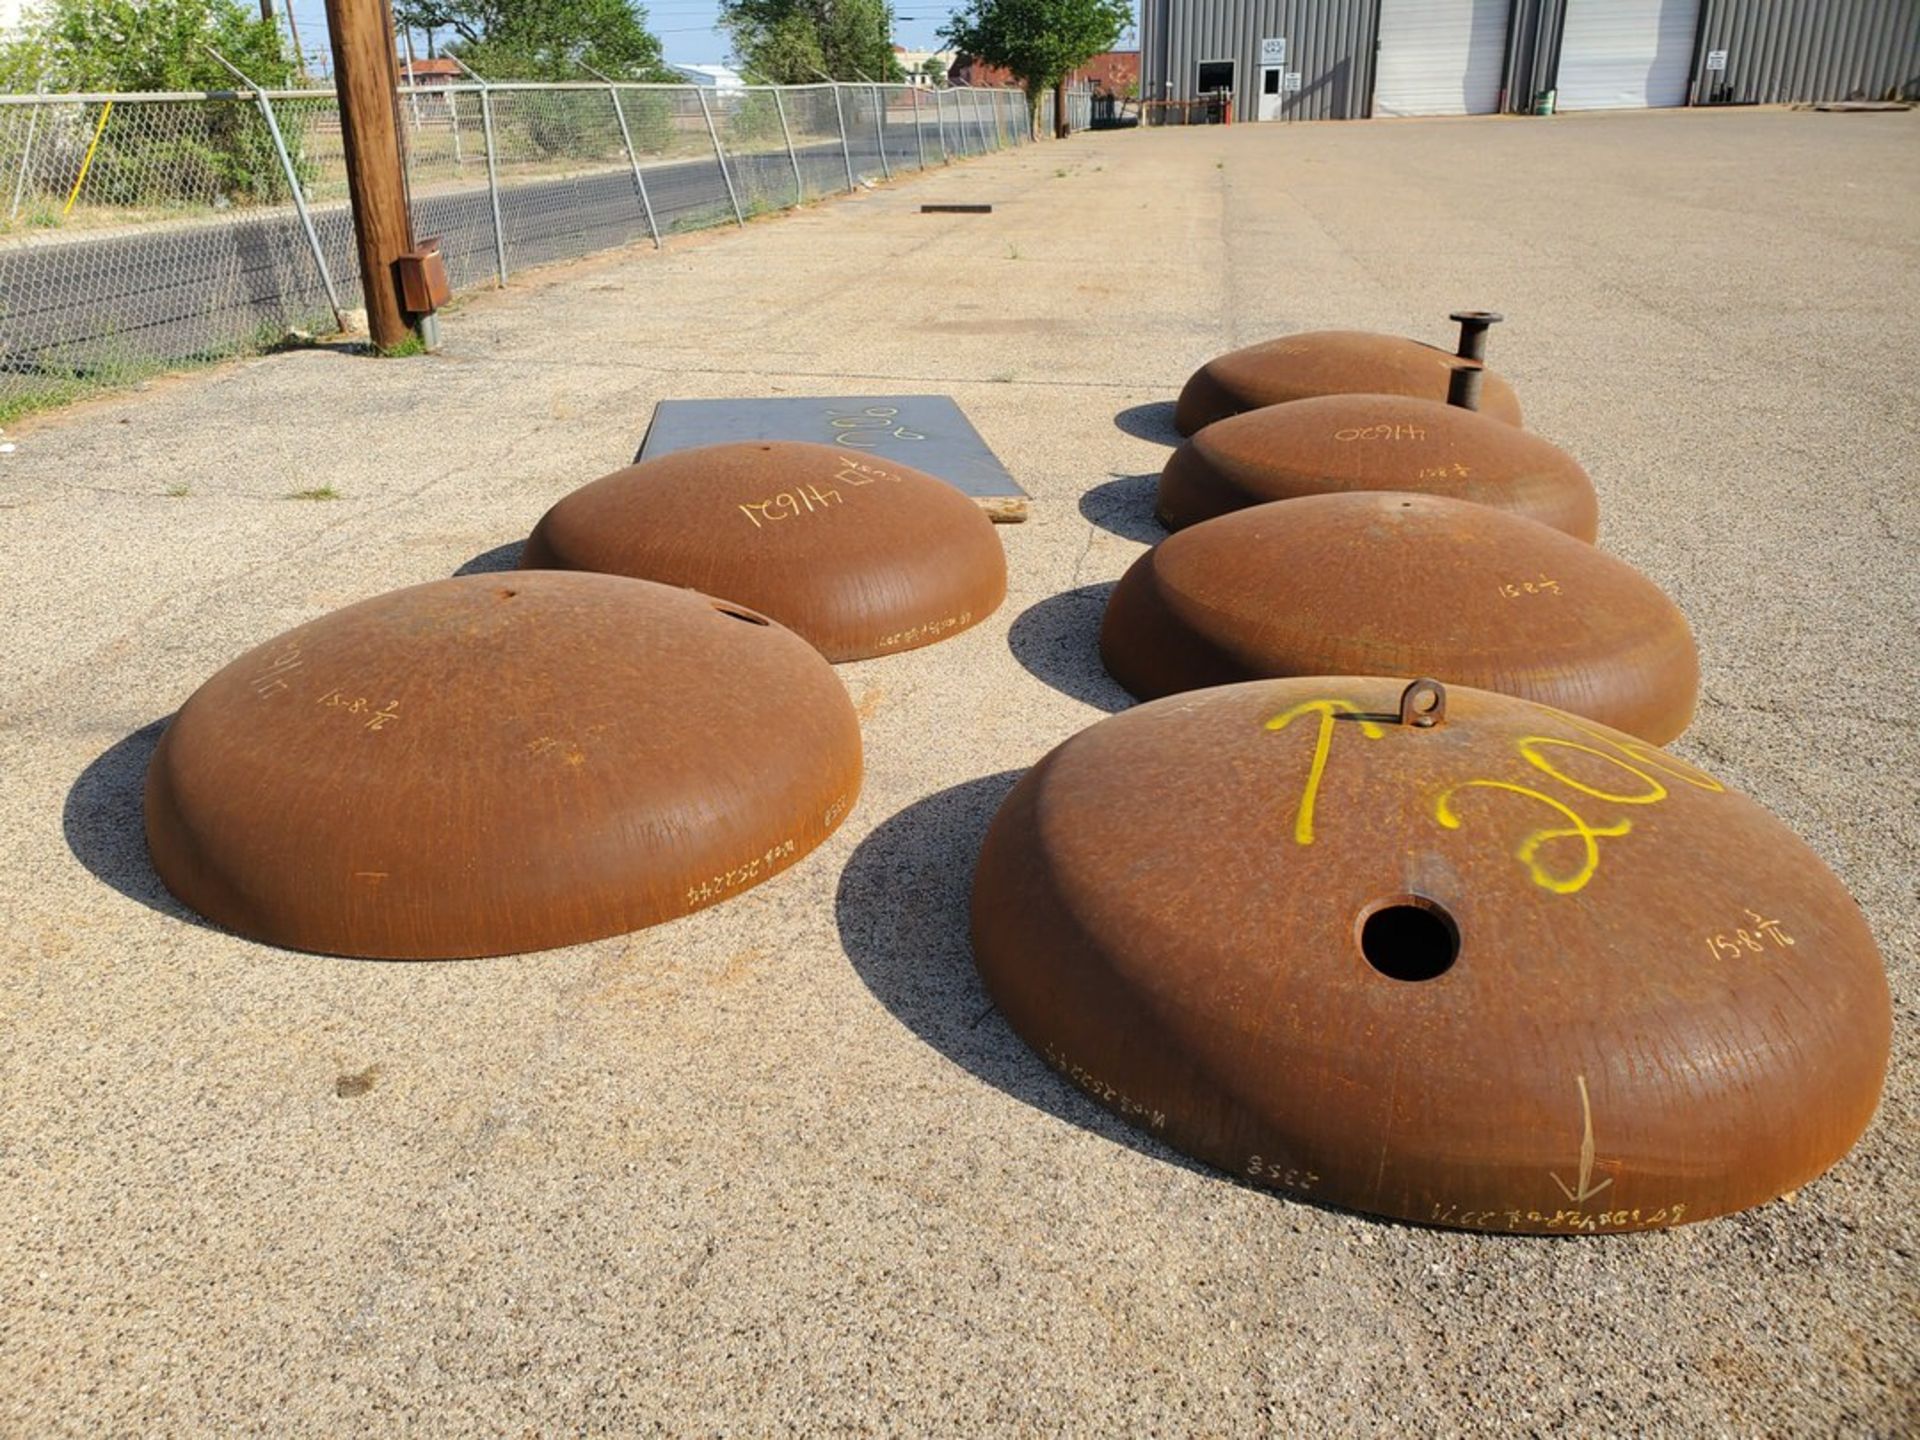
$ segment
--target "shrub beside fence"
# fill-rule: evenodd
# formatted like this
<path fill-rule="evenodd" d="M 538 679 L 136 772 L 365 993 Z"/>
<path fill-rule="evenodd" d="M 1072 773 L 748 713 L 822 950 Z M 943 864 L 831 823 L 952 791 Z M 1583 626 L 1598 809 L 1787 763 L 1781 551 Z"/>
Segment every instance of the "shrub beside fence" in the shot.
<path fill-rule="evenodd" d="M 362 305 L 337 103 L 331 91 L 0 97 L 0 382 L 0 417 L 159 370 L 267 347 L 294 330 L 331 334 L 340 311 Z M 693 87 L 581 83 L 456 85 L 398 92 L 415 233 L 439 237 L 455 291 L 504 280 L 519 269 L 795 206 L 903 174 L 1027 142 L 1027 102 L 1018 91 L 843 84 L 716 91 Z"/>

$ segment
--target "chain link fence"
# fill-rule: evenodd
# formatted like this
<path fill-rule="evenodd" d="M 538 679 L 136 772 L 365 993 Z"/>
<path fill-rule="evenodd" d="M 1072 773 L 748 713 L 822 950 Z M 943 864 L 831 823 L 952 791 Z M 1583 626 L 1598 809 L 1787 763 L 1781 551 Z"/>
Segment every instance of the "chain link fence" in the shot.
<path fill-rule="evenodd" d="M 170 368 L 268 348 L 295 332 L 330 333 L 362 302 L 338 105 L 331 91 L 0 96 L 0 418 Z M 854 84 L 728 89 L 600 83 L 471 85 L 403 89 L 395 96 L 416 236 L 438 238 L 455 291 L 501 282 L 520 269 L 764 214 L 1029 141 L 1027 105 L 1019 91 Z"/>
<path fill-rule="evenodd" d="M 1093 128 L 1094 96 L 1091 86 L 1076 86 L 1067 91 L 1067 114 L 1071 130 L 1077 131 Z M 1055 129 L 1056 95 L 1050 90 L 1042 94 L 1039 110 L 1040 133 L 1051 135 Z"/>

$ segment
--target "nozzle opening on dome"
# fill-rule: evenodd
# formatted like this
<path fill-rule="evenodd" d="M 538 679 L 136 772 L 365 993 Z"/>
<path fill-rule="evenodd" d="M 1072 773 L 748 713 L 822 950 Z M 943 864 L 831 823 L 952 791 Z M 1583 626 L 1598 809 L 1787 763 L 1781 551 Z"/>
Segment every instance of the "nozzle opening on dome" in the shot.
<path fill-rule="evenodd" d="M 1484 362 L 1486 354 L 1487 333 L 1491 326 L 1504 320 L 1504 316 L 1495 312 L 1469 310 L 1452 312 L 1449 318 L 1462 326 L 1456 354 L 1462 358 Z"/>
<path fill-rule="evenodd" d="M 1471 361 L 1452 369 L 1449 379 L 1447 402 L 1450 406 L 1475 411 L 1480 410 L 1485 377 L 1485 368 L 1483 362 Z"/>

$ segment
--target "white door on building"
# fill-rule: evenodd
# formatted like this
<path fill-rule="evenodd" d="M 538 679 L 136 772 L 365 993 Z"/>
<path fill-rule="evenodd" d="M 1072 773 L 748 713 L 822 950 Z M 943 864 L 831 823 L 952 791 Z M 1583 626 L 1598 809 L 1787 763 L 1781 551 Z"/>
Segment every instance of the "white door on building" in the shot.
<path fill-rule="evenodd" d="M 1692 66 L 1700 0 L 1567 0 L 1557 79 L 1557 108 L 1567 110 L 1679 106 L 1686 102 Z"/>
<path fill-rule="evenodd" d="M 1260 121 L 1270 121 L 1282 118 L 1284 71 L 1283 66 L 1263 66 L 1260 71 L 1260 84 L 1257 116 Z"/>
<path fill-rule="evenodd" d="M 1510 0 L 1383 0 L 1379 16 L 1373 112 L 1377 116 L 1491 113 L 1498 108 L 1509 21 Z"/>

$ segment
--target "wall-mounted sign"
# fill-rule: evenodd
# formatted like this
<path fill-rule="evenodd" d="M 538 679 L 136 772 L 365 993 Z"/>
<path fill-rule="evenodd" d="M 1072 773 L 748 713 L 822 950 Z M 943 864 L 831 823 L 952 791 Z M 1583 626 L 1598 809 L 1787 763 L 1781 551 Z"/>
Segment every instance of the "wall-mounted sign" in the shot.
<path fill-rule="evenodd" d="M 1296 92 L 1302 90 L 1302 72 L 1289 71 L 1285 75 L 1284 89 L 1289 92 Z"/>
<path fill-rule="evenodd" d="M 1708 52 L 1705 69 L 1709 71 L 1723 71 L 1727 70 L 1728 50 L 1714 50 Z"/>
<path fill-rule="evenodd" d="M 1286 59 L 1287 45 L 1286 37 L 1262 38 L 1260 45 L 1260 60 L 1263 65 L 1283 65 Z"/>

